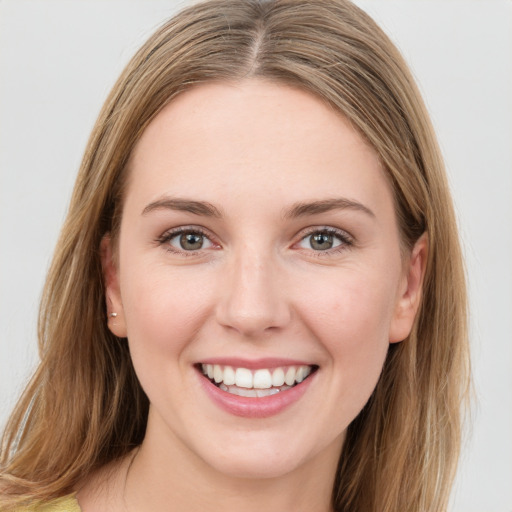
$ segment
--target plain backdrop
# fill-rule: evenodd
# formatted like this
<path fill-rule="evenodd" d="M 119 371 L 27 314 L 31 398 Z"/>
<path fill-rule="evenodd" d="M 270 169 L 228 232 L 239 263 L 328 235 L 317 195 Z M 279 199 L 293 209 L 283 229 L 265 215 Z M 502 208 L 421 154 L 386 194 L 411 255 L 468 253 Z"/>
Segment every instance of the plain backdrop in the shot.
<path fill-rule="evenodd" d="M 362 0 L 357 2 L 385 28 L 410 63 L 431 113 L 446 161 L 465 249 L 471 301 L 471 337 L 476 398 L 472 415 L 471 435 L 466 442 L 451 508 L 452 512 L 512 512 L 512 28 L 512 2 L 508 0 Z M 86 141 L 102 103 L 124 65 L 147 36 L 183 2 L 155 0 L 0 0 L 0 425 L 4 423 L 25 382 L 37 363 L 36 314 L 42 286 Z"/>

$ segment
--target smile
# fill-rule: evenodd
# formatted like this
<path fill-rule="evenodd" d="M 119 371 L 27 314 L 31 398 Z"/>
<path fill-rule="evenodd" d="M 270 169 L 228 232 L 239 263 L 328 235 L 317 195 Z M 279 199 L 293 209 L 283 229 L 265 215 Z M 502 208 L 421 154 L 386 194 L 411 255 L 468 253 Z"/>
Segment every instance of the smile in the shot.
<path fill-rule="evenodd" d="M 225 366 L 214 364 L 201 364 L 200 368 L 204 376 L 208 378 L 212 383 L 223 391 L 238 396 L 256 398 L 261 398 L 274 395 L 292 388 L 306 379 L 317 367 L 307 365 L 287 366 L 272 368 L 264 368 L 253 370 L 241 367 Z"/>

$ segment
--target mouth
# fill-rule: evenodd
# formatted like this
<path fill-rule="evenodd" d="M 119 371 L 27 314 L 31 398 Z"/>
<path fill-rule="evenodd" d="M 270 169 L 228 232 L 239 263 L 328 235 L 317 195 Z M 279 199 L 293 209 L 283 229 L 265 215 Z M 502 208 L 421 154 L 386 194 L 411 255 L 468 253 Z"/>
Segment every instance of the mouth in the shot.
<path fill-rule="evenodd" d="M 297 386 L 307 379 L 319 368 L 315 365 L 291 365 L 272 368 L 260 368 L 252 370 L 247 368 L 216 364 L 201 363 L 196 366 L 203 376 L 218 388 L 227 393 L 243 397 L 256 398 L 263 398 L 281 393 Z"/>

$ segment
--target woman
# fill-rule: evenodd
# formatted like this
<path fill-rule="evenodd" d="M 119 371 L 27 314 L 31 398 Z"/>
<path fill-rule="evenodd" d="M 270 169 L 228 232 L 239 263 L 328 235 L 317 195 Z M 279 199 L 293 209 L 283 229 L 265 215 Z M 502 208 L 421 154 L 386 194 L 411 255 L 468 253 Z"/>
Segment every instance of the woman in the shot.
<path fill-rule="evenodd" d="M 45 290 L 40 317 L 41 364 L 6 428 L 1 458 L 2 511 L 31 506 L 33 510 L 199 510 L 234 509 L 374 511 L 445 511 L 460 442 L 460 409 L 467 387 L 466 297 L 460 251 L 451 201 L 437 144 L 421 98 L 400 55 L 380 29 L 358 8 L 343 0 L 321 2 L 214 0 L 188 8 L 157 31 L 130 62 L 105 104 L 89 142 Z"/>

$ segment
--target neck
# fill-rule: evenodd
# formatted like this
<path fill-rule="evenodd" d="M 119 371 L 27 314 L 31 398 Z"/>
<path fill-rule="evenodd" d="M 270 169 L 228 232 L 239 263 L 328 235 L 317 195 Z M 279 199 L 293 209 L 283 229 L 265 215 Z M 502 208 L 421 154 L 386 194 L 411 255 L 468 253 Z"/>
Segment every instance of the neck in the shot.
<path fill-rule="evenodd" d="M 175 437 L 154 430 L 150 420 L 145 441 L 124 459 L 110 464 L 86 479 L 77 489 L 77 496 L 82 512 L 144 512 L 152 510 L 182 512 L 205 510 L 212 512 L 281 512 L 288 509 L 297 512 L 332 512 L 332 492 L 339 455 L 344 439 L 341 437 L 318 453 L 312 454 L 288 471 L 279 470 L 276 474 L 253 475 L 248 472 L 242 476 L 236 471 L 221 471 L 207 463 Z"/>
<path fill-rule="evenodd" d="M 336 447 L 331 446 L 285 474 L 256 476 L 250 475 L 242 477 L 221 472 L 211 466 L 174 439 L 163 447 L 160 438 L 158 443 L 153 442 L 149 434 L 133 459 L 126 476 L 123 494 L 127 512 L 143 512 L 147 510 L 172 510 L 177 512 L 195 510 L 208 510 L 212 512 L 227 512 L 243 510 L 247 512 L 281 512 L 285 510 L 316 512 L 328 512 L 332 510 L 331 498 L 338 458 L 341 449 L 342 439 Z"/>

